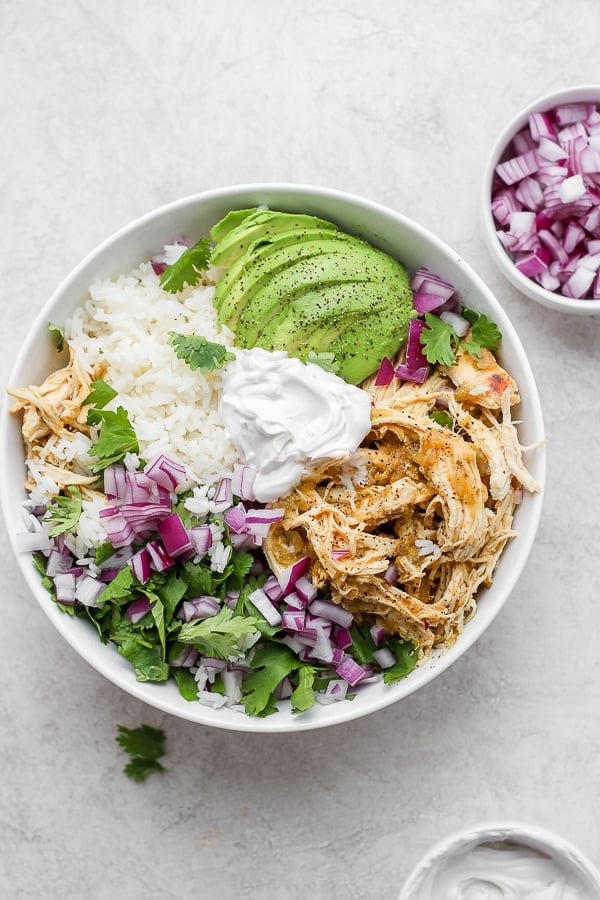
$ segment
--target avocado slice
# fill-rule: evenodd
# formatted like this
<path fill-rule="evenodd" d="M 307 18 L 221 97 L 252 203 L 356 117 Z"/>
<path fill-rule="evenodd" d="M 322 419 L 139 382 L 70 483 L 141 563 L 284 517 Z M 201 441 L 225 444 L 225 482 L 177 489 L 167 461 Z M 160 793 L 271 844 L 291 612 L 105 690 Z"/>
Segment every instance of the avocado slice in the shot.
<path fill-rule="evenodd" d="M 319 230 L 311 230 L 304 232 L 287 232 L 268 242 L 257 242 L 248 249 L 247 253 L 232 264 L 217 284 L 215 292 L 214 303 L 219 312 L 219 322 L 235 330 L 241 313 L 253 295 L 266 285 L 283 270 L 291 268 L 301 259 L 321 255 L 330 251 L 337 251 L 341 243 L 348 239 L 343 234 L 325 237 L 327 233 Z"/>
<path fill-rule="evenodd" d="M 290 312 L 299 293 L 305 294 L 312 289 L 315 293 L 315 302 L 318 302 L 318 293 L 326 287 L 342 283 L 356 284 L 369 281 L 369 273 L 358 268 L 359 258 L 352 244 L 340 251 L 339 242 L 322 242 L 314 246 L 313 253 L 296 258 L 269 278 L 262 279 L 255 289 L 247 292 L 238 306 L 235 328 L 238 338 L 244 347 L 251 347 L 273 314 L 280 310 Z"/>
<path fill-rule="evenodd" d="M 247 216 L 240 219 L 236 213 L 231 213 L 211 230 L 211 238 L 215 243 L 211 256 L 211 263 L 216 266 L 228 266 L 249 249 L 250 245 L 262 239 L 268 240 L 271 236 L 291 231 L 299 231 L 316 228 L 321 230 L 334 231 L 340 230 L 334 224 L 310 215 L 279 213 L 268 210 L 257 209 L 249 212 Z M 227 228 L 227 219 L 231 221 Z"/>

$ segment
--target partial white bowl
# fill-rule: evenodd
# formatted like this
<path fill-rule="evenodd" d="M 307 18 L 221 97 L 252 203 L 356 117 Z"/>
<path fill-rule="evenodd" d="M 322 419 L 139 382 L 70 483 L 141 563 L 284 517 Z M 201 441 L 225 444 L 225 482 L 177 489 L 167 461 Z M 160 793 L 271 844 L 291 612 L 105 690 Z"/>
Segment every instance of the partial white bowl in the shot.
<path fill-rule="evenodd" d="M 484 238 L 492 257 L 507 280 L 522 294 L 547 308 L 571 314 L 588 315 L 600 315 L 600 300 L 586 299 L 572 299 L 543 288 L 532 279 L 526 276 L 516 267 L 496 235 L 498 227 L 494 219 L 491 209 L 492 186 L 496 165 L 507 157 L 507 148 L 514 137 L 527 123 L 531 113 L 548 111 L 564 103 L 583 101 L 600 103 L 600 85 L 582 85 L 546 94 L 522 109 L 505 127 L 496 140 L 490 153 L 484 172 L 482 198 L 482 217 Z"/>
<path fill-rule="evenodd" d="M 452 833 L 429 849 L 410 874 L 400 892 L 398 900 L 439 900 L 443 897 L 459 895 L 452 887 L 456 879 L 473 874 L 472 861 L 468 856 L 486 845 L 512 851 L 521 861 L 519 868 L 511 873 L 518 878 L 532 877 L 534 872 L 525 857 L 531 851 L 542 856 L 539 861 L 543 868 L 547 862 L 562 873 L 572 889 L 563 896 L 580 900 L 600 900 L 600 872 L 587 856 L 567 840 L 552 832 L 536 826 L 518 822 L 486 822 Z M 488 876 L 492 879 L 495 872 L 489 871 Z M 530 881 L 530 888 L 533 896 L 533 885 Z M 530 896 L 523 892 L 517 896 Z"/>
<path fill-rule="evenodd" d="M 52 369 L 55 351 L 48 345 L 47 322 L 63 323 L 86 296 L 89 284 L 96 278 L 113 277 L 132 269 L 180 233 L 197 240 L 230 210 L 264 204 L 277 209 L 313 214 L 333 221 L 349 232 L 354 232 L 403 261 L 410 271 L 424 265 L 455 285 L 467 306 L 480 310 L 496 321 L 503 335 L 500 358 L 519 384 L 522 401 L 516 416 L 520 421 L 520 443 L 531 446 L 543 441 L 544 433 L 540 398 L 525 350 L 504 310 L 489 289 L 458 254 L 425 229 L 404 216 L 375 203 L 331 189 L 289 184 L 261 184 L 221 188 L 181 199 L 149 213 L 116 233 L 87 256 L 57 289 L 38 316 L 18 357 L 9 380 L 12 385 L 39 384 Z M 138 682 L 128 662 L 111 646 L 100 644 L 94 627 L 84 620 L 61 613 L 42 586 L 28 555 L 18 555 L 15 534 L 22 529 L 20 507 L 25 497 L 22 486 L 24 461 L 19 422 L 9 414 L 9 403 L 5 401 L 0 422 L 0 493 L 7 527 L 23 576 L 39 604 L 66 641 L 96 670 L 130 694 L 161 710 L 199 723 L 238 731 L 279 732 L 306 730 L 337 724 L 369 714 L 402 699 L 437 677 L 474 644 L 502 608 L 523 570 L 536 534 L 542 506 L 541 494 L 527 495 L 515 515 L 514 526 L 519 535 L 506 546 L 490 589 L 482 590 L 480 607 L 455 645 L 446 654 L 436 655 L 396 685 L 372 684 L 361 689 L 354 700 L 317 706 L 298 716 L 285 707 L 267 718 L 253 718 L 226 708 L 217 710 L 183 700 L 173 682 L 161 685 Z M 544 446 L 527 455 L 527 466 L 540 484 L 544 484 L 546 459 Z"/>

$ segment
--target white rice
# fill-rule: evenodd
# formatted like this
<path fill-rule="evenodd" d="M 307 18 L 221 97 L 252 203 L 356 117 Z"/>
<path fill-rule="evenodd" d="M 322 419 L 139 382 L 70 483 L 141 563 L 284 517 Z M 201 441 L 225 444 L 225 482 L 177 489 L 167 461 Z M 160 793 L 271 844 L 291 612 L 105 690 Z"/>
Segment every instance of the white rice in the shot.
<path fill-rule="evenodd" d="M 169 331 L 201 335 L 209 340 L 231 347 L 234 335 L 227 329 L 218 327 L 216 313 L 212 303 L 214 286 L 201 286 L 173 295 L 163 291 L 150 263 L 144 263 L 131 272 L 114 279 L 98 280 L 91 285 L 88 297 L 65 325 L 65 334 L 70 344 L 88 369 L 99 362 L 106 365 L 105 379 L 119 394 L 107 408 L 125 407 L 140 444 L 140 456 L 149 461 L 162 453 L 183 463 L 196 481 L 210 485 L 225 477 L 230 477 L 238 456 L 227 436 L 218 409 L 222 373 L 218 370 L 204 375 L 177 358 L 173 347 L 168 344 Z"/>

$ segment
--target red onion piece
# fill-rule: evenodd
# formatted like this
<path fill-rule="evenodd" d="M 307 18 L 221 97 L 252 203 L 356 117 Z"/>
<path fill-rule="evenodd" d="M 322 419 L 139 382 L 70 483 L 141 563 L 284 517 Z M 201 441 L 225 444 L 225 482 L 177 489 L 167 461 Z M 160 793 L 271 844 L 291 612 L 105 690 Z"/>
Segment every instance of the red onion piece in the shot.
<path fill-rule="evenodd" d="M 218 598 L 206 595 L 183 601 L 181 608 L 181 615 L 185 622 L 189 622 L 198 619 L 209 618 L 217 614 L 221 608 L 221 604 Z"/>
<path fill-rule="evenodd" d="M 183 486 L 188 484 L 188 480 L 185 468 L 181 463 L 167 457 L 161 453 L 158 457 L 146 465 L 144 472 L 147 476 L 158 484 L 170 491 L 175 491 Z"/>
<path fill-rule="evenodd" d="M 394 377 L 394 366 L 390 359 L 384 357 L 381 361 L 375 379 L 375 386 L 386 386 L 390 385 Z"/>
<path fill-rule="evenodd" d="M 429 374 L 429 368 L 425 367 L 414 370 L 405 365 L 398 365 L 396 368 L 396 376 L 402 380 L 418 383 L 423 383 L 426 381 Z"/>
<path fill-rule="evenodd" d="M 294 590 L 297 582 L 300 577 L 306 574 L 310 566 L 311 559 L 308 555 L 298 560 L 281 571 L 277 577 L 284 596 Z"/>
<path fill-rule="evenodd" d="M 176 557 L 185 554 L 194 549 L 191 539 L 178 513 L 175 512 L 170 514 L 158 523 L 158 530 L 167 553 L 172 557 Z"/>
<path fill-rule="evenodd" d="M 249 594 L 248 599 L 257 609 L 263 616 L 270 625 L 275 626 L 281 624 L 282 617 L 279 611 L 267 596 L 262 589 L 259 588 Z"/>
<path fill-rule="evenodd" d="M 366 669 L 354 661 L 350 656 L 346 655 L 336 667 L 337 674 L 347 682 L 351 686 L 355 686 L 363 680 L 368 677 L 369 673 Z"/>
<path fill-rule="evenodd" d="M 152 574 L 151 565 L 151 557 L 149 552 L 146 548 L 142 548 L 129 559 L 128 563 L 131 568 L 133 573 L 138 581 L 142 584 L 144 584 L 148 581 Z"/>
<path fill-rule="evenodd" d="M 315 599 L 310 604 L 309 608 L 312 614 L 320 616 L 329 621 L 346 628 L 349 628 L 353 621 L 353 614 L 339 605 L 327 600 Z"/>
<path fill-rule="evenodd" d="M 133 602 L 127 609 L 126 613 L 128 617 L 133 624 L 137 624 L 150 610 L 152 605 L 146 596 L 142 596 Z"/>
<path fill-rule="evenodd" d="M 256 498 L 254 492 L 253 487 L 257 472 L 254 466 L 239 464 L 235 464 L 231 481 L 231 489 L 233 494 L 243 500 L 254 501 Z"/>

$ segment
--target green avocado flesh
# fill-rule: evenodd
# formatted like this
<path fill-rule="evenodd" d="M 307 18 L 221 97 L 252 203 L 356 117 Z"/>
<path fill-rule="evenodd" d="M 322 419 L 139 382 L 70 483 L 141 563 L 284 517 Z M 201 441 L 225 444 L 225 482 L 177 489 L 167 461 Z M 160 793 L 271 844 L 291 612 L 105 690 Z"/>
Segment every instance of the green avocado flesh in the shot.
<path fill-rule="evenodd" d="M 393 357 L 407 337 L 408 320 L 415 314 L 408 274 L 400 263 L 362 240 L 340 230 L 334 224 L 312 216 L 258 209 L 232 211 L 210 231 L 214 245 L 210 263 L 227 268 L 216 285 L 214 301 L 220 323 L 234 331 L 236 345 L 245 348 L 259 347 L 269 350 L 284 350 L 306 362 L 310 353 L 335 353 L 339 376 L 356 385 L 376 371 L 383 356 Z"/>

